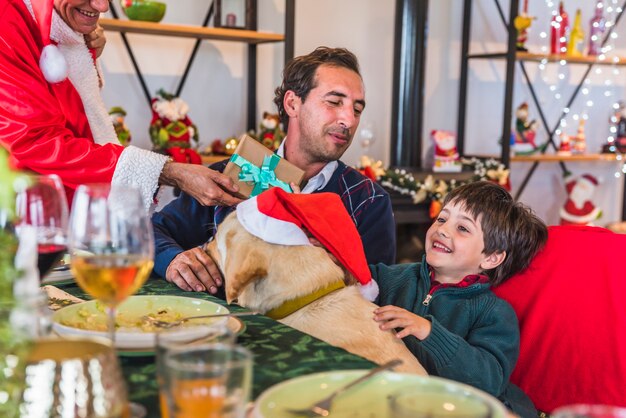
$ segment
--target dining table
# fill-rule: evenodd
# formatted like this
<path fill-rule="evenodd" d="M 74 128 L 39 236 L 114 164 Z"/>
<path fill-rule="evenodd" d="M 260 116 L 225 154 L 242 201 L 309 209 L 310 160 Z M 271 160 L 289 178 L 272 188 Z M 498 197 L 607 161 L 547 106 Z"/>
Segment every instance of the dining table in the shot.
<path fill-rule="evenodd" d="M 252 400 L 256 399 L 263 391 L 278 383 L 300 376 L 318 372 L 357 369 L 363 370 L 375 368 L 376 364 L 359 356 L 352 354 L 341 348 L 332 346 L 327 343 L 263 315 L 240 316 L 244 326 L 237 339 L 237 343 L 252 351 L 254 361 L 253 372 Z M 147 353 L 138 354 L 118 351 L 120 363 L 126 382 L 130 401 L 143 405 L 147 411 L 146 418 L 160 417 L 155 358 L 153 354 Z M 138 290 L 137 295 L 171 295 L 202 299 L 224 305 L 232 312 L 246 310 L 235 304 L 228 305 L 224 300 L 204 292 L 187 292 L 161 278 L 152 277 Z M 91 299 L 74 281 L 53 284 L 58 288 L 81 299 Z M 332 323 L 326 325 L 332 327 Z"/>

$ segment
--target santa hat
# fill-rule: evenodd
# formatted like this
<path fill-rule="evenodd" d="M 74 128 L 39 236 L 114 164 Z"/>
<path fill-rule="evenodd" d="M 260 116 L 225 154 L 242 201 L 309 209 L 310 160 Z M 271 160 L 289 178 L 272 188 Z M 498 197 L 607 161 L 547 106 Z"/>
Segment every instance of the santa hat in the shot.
<path fill-rule="evenodd" d="M 238 219 L 248 232 L 269 243 L 284 245 L 311 245 L 306 234 L 301 228 L 305 228 L 332 253 L 359 282 L 361 294 L 369 300 L 374 300 L 378 294 L 378 286 L 372 279 L 365 256 L 360 236 L 352 220 L 338 195 L 333 193 L 299 194 L 289 194 L 277 186 L 239 204 L 236 211 Z"/>
<path fill-rule="evenodd" d="M 50 83 L 58 83 L 66 79 L 68 75 L 68 68 L 66 60 L 57 46 L 51 43 L 50 35 L 53 9 L 53 0 L 31 0 L 34 16 L 40 31 L 44 47 L 41 53 L 39 64 L 41 70 L 46 80 Z"/>

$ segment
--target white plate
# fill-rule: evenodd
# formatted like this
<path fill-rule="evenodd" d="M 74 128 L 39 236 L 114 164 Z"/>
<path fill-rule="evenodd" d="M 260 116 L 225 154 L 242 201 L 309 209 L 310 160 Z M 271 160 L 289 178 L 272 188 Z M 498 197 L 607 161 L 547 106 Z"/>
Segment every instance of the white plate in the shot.
<path fill-rule="evenodd" d="M 393 418 L 388 409 L 388 395 L 396 391 L 409 387 L 417 387 L 421 385 L 444 386 L 450 385 L 483 398 L 491 406 L 493 413 L 492 418 L 506 418 L 507 412 L 503 404 L 492 396 L 470 386 L 442 378 L 391 372 L 384 372 L 367 381 L 352 388 L 335 399 L 332 405 L 330 417 L 371 418 Z M 348 383 L 366 373 L 365 369 L 316 373 L 291 379 L 273 386 L 262 393 L 256 401 L 252 414 L 252 418 L 296 418 L 298 417 L 285 411 L 286 408 L 305 408 L 329 395 L 333 390 Z"/>
<path fill-rule="evenodd" d="M 125 323 L 139 323 L 142 316 L 155 313 L 167 309 L 168 313 L 182 317 L 212 314 L 225 314 L 229 312 L 227 308 L 216 303 L 200 299 L 176 296 L 131 296 L 117 308 L 118 318 L 122 317 Z M 53 316 L 53 330 L 61 336 L 66 335 L 96 336 L 107 337 L 107 332 L 97 330 L 106 325 L 106 315 L 101 304 L 96 301 L 90 301 L 65 307 L 55 312 Z M 155 343 L 155 333 L 136 327 L 117 328 L 115 346 L 121 349 L 132 349 L 153 350 Z M 220 318 L 196 320 L 194 324 L 189 326 L 189 339 L 193 339 L 203 334 L 207 327 L 193 325 L 207 325 L 219 323 L 226 323 L 227 317 Z"/>

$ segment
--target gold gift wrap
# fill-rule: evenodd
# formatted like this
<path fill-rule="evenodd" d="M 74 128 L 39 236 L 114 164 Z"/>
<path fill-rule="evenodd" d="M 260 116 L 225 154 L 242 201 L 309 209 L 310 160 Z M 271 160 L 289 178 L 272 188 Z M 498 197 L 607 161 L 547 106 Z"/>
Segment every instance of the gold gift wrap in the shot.
<path fill-rule="evenodd" d="M 70 338 L 72 339 L 49 339 L 37 341 L 33 347 L 27 362 L 26 371 L 26 384 L 19 415 L 25 417 L 86 418 L 115 418 L 124 416 L 128 404 L 125 384 L 115 352 L 107 340 Z"/>
<path fill-rule="evenodd" d="M 301 183 L 305 172 L 283 158 L 279 157 L 270 150 L 254 139 L 244 134 L 241 138 L 233 156 L 225 168 L 224 173 L 234 180 L 239 186 L 239 197 L 249 197 L 254 194 L 255 187 L 259 190 L 259 184 L 252 181 L 246 181 L 241 179 L 242 168 L 234 162 L 238 156 L 254 166 L 258 169 L 262 169 L 265 157 L 271 157 L 279 160 L 276 166 L 271 170 L 271 175 L 288 185 L 293 182 L 297 185 Z M 267 186 L 272 187 L 271 183 Z"/>

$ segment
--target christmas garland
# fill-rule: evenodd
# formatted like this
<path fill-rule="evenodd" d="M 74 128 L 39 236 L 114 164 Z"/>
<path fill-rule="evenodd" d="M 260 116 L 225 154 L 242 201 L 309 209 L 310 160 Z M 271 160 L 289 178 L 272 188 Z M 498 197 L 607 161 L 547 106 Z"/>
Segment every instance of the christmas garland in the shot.
<path fill-rule="evenodd" d="M 486 180 L 496 182 L 509 190 L 509 170 L 499 161 L 493 158 L 481 158 L 473 157 L 460 159 L 465 171 L 472 171 L 473 175 L 468 180 L 459 180 L 455 179 L 447 180 L 435 180 L 433 176 L 429 175 L 422 181 L 418 180 L 409 172 L 403 169 L 383 169 L 380 161 L 375 162 L 365 156 L 361 160 L 360 172 L 377 181 L 385 188 L 411 197 L 414 204 L 431 201 L 431 213 L 437 213 L 447 193 L 457 187 L 475 181 Z"/>

